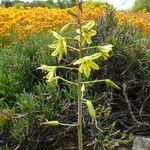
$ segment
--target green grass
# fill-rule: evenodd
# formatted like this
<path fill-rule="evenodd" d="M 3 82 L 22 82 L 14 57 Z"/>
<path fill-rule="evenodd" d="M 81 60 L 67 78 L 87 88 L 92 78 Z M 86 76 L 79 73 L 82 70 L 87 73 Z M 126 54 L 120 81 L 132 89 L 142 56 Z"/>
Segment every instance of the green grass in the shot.
<path fill-rule="evenodd" d="M 63 0 L 53 1 L 55 0 L 40 1 L 36 0 L 38 1 L 26 2 L 24 2 L 16 0 L 12 1 L 6 1 L 2 2 L 2 6 L 3 5 L 6 7 L 10 7 L 15 6 L 13 7 L 19 8 L 23 6 L 24 7 L 41 7 L 56 8 L 66 8 L 71 7 L 75 5 L 75 2 L 72 0 Z"/>
<path fill-rule="evenodd" d="M 148 0 L 135 0 L 134 6 L 132 7 L 132 11 L 137 12 L 142 11 L 143 9 L 147 9 L 145 10 L 150 11 L 150 1 Z"/>

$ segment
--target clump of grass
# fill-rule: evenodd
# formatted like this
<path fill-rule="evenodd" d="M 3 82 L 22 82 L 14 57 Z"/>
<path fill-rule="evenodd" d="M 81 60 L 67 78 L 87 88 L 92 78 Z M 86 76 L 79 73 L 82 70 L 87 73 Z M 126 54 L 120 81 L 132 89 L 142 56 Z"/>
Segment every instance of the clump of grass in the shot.
<path fill-rule="evenodd" d="M 146 0 L 135 0 L 134 4 L 132 8 L 132 11 L 137 12 L 141 11 L 145 9 L 148 11 L 150 11 L 150 1 Z"/>

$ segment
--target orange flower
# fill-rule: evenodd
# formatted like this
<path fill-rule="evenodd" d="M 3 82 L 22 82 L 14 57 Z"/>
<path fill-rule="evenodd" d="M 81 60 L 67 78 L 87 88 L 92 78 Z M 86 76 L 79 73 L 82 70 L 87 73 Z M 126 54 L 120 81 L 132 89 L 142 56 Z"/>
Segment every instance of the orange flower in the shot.
<path fill-rule="evenodd" d="M 18 9 L 13 7 L 6 8 L 2 7 L 0 7 L 0 37 L 7 36 L 9 36 L 11 31 L 15 29 L 17 31 L 19 38 L 23 39 L 27 35 L 44 31 L 51 32 L 49 31 L 56 30 L 69 22 L 76 22 L 75 18 L 68 14 L 68 9 L 61 9 L 55 8 L 51 9 L 38 7 L 32 8 L 22 8 Z M 122 25 L 126 20 L 129 20 L 129 23 L 137 27 L 147 34 L 150 33 L 150 12 L 146 12 L 145 10 L 138 13 L 136 13 L 116 12 L 116 16 L 118 17 L 118 25 Z M 94 5 L 87 5 L 85 2 L 83 5 L 83 11 L 82 20 L 85 21 L 94 20 L 96 21 L 107 12 L 107 7 L 103 6 L 97 7 Z M 71 11 L 75 12 L 77 11 L 76 7 L 71 7 Z"/>

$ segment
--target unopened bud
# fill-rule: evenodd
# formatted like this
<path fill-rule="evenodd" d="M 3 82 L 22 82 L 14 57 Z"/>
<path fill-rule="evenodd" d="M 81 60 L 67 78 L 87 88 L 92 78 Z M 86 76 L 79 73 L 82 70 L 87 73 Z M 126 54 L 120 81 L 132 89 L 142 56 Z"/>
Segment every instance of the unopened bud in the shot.
<path fill-rule="evenodd" d="M 112 81 L 108 79 L 104 80 L 106 81 L 107 85 L 111 86 L 113 88 L 120 90 L 121 88 L 116 84 Z"/>
<path fill-rule="evenodd" d="M 95 110 L 91 101 L 87 100 L 86 104 L 88 108 L 88 111 L 90 115 L 93 119 L 96 119 L 96 114 Z"/>
<path fill-rule="evenodd" d="M 81 88 L 81 90 L 84 94 L 85 89 L 85 85 L 83 84 Z"/>
<path fill-rule="evenodd" d="M 71 28 L 72 24 L 73 23 L 69 23 L 67 24 L 61 28 L 60 32 L 62 33 L 66 32 Z"/>
<path fill-rule="evenodd" d="M 49 121 L 46 123 L 50 126 L 59 126 L 60 123 L 57 121 Z"/>
<path fill-rule="evenodd" d="M 73 16 L 76 17 L 77 17 L 77 13 L 76 15 L 73 11 L 69 10 L 68 9 L 68 13 Z"/>

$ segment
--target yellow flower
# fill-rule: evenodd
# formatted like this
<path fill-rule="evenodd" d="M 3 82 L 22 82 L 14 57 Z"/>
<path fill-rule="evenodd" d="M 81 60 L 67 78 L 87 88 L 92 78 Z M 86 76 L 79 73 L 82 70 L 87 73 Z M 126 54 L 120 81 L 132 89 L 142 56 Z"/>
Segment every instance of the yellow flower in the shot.
<path fill-rule="evenodd" d="M 54 66 L 40 65 L 42 66 L 37 68 L 39 69 L 43 69 L 41 70 L 46 71 L 48 72 L 46 76 L 45 77 L 48 83 L 50 83 L 52 85 L 57 85 L 58 76 L 57 78 L 56 74 L 56 70 L 57 68 L 58 67 Z"/>
<path fill-rule="evenodd" d="M 10 33 L 15 29 L 19 39 L 23 40 L 26 36 L 31 35 L 34 33 L 39 33 L 43 31 L 54 31 L 58 29 L 69 22 L 74 23 L 76 23 L 76 19 L 70 15 L 68 13 L 68 9 L 61 9 L 55 8 L 51 9 L 38 7 L 36 8 L 27 8 L 18 9 L 14 7 L 4 8 L 5 7 L 0 7 L 0 37 L 8 36 L 12 35 Z M 122 25 L 127 21 L 128 21 L 130 25 L 134 26 L 144 32 L 144 34 L 149 35 L 150 33 L 150 28 L 149 19 L 150 14 L 149 12 L 129 13 L 119 11 L 115 13 L 115 17 L 119 18 L 118 19 L 118 27 Z M 104 6 L 97 7 L 94 5 L 89 5 L 85 3 L 83 5 L 83 9 L 82 22 L 90 20 L 98 21 L 100 17 L 107 13 L 108 8 Z M 77 11 L 76 7 L 73 7 L 69 9 L 74 15 Z M 86 43 L 91 43 L 90 39 L 86 38 L 88 42 Z M 84 36 L 86 37 L 86 33 Z M 94 31 L 93 34 L 95 34 Z M 84 42 L 86 42 L 85 39 Z M 66 31 L 66 26 L 65 29 Z"/>
<path fill-rule="evenodd" d="M 95 62 L 91 61 L 98 58 L 102 55 L 100 53 L 96 53 L 96 54 L 90 56 L 86 56 L 74 62 L 73 65 L 80 65 L 79 70 L 80 72 L 85 74 L 87 78 L 88 77 L 89 77 L 91 70 L 92 69 L 99 70 L 99 67 Z"/>
<path fill-rule="evenodd" d="M 48 77 L 47 82 L 51 84 L 49 85 L 56 86 L 58 82 L 58 76 L 50 78 L 49 79 Z"/>
<path fill-rule="evenodd" d="M 107 60 L 110 56 L 109 52 L 110 54 L 110 50 L 111 52 L 112 50 L 113 45 L 106 45 L 104 46 L 98 46 L 99 51 L 100 49 L 101 57 L 105 60 Z"/>
<path fill-rule="evenodd" d="M 52 31 L 54 32 L 52 32 L 53 36 L 58 40 L 53 44 L 48 47 L 55 48 L 54 53 L 53 51 L 52 56 L 56 56 L 59 55 L 58 58 L 60 61 L 65 53 L 66 55 L 67 53 L 67 45 L 65 39 L 66 38 L 64 38 L 56 32 Z"/>
<path fill-rule="evenodd" d="M 92 42 L 91 38 L 95 35 L 96 35 L 97 32 L 96 31 L 92 29 L 94 27 L 95 23 L 94 21 L 91 21 L 86 24 L 87 25 L 82 26 L 82 30 L 81 30 L 83 38 L 83 44 L 86 42 L 89 44 L 93 43 Z M 80 30 L 78 29 L 75 31 L 79 34 L 80 34 Z M 79 40 L 80 40 L 80 36 L 77 36 L 76 39 Z"/>

